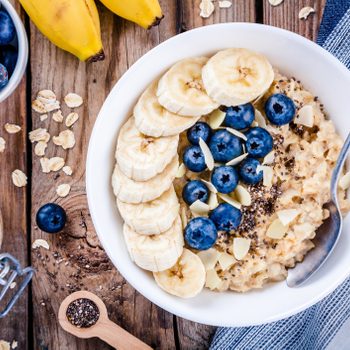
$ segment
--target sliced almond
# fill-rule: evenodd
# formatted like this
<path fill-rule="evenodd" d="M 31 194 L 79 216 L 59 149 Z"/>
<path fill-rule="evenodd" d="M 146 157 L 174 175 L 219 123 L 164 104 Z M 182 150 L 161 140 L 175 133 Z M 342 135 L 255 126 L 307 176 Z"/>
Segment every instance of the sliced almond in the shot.
<path fill-rule="evenodd" d="M 180 213 L 182 224 L 183 229 L 185 229 L 187 225 L 188 220 L 187 219 L 186 207 L 182 207 Z"/>
<path fill-rule="evenodd" d="M 299 214 L 300 214 L 300 210 L 296 209 L 283 209 L 285 210 L 280 210 L 276 212 L 278 219 L 281 221 L 282 225 L 287 226 L 293 221 L 294 221 Z"/>
<path fill-rule="evenodd" d="M 257 169 L 257 173 L 263 171 L 263 185 L 268 188 L 270 188 L 272 187 L 273 177 L 274 173 L 272 168 L 269 166 L 262 165 L 264 166 L 262 166 L 258 165 Z"/>
<path fill-rule="evenodd" d="M 217 289 L 221 286 L 222 282 L 222 281 L 215 270 L 213 269 L 206 271 L 206 281 L 205 286 L 210 289 L 213 290 Z"/>
<path fill-rule="evenodd" d="M 248 153 L 246 153 L 242 154 L 242 155 L 235 158 L 226 163 L 227 166 L 234 166 L 242 162 L 248 155 Z"/>
<path fill-rule="evenodd" d="M 192 212 L 198 215 L 207 215 L 210 210 L 209 205 L 199 200 L 197 200 L 191 204 L 189 208 L 191 211 Z"/>
<path fill-rule="evenodd" d="M 0 153 L 4 152 L 6 145 L 6 140 L 5 142 L 4 138 L 0 137 Z"/>
<path fill-rule="evenodd" d="M 75 140 L 74 133 L 70 130 L 65 130 L 61 132 L 60 133 L 58 136 L 54 136 L 53 139 L 54 144 L 59 145 L 57 146 L 62 146 L 63 149 L 68 149 L 73 148 L 75 144 Z"/>
<path fill-rule="evenodd" d="M 67 127 L 71 127 L 79 118 L 79 117 L 78 113 L 72 112 L 67 115 L 65 123 Z"/>
<path fill-rule="evenodd" d="M 244 206 L 250 206 L 252 201 L 251 198 L 251 196 L 247 189 L 243 186 L 238 184 L 235 190 L 235 195 L 238 201 Z"/>
<path fill-rule="evenodd" d="M 276 152 L 272 151 L 266 155 L 263 160 L 263 165 L 268 165 L 273 163 L 275 159 L 275 153 Z"/>
<path fill-rule="evenodd" d="M 68 93 L 64 98 L 64 100 L 66 104 L 69 108 L 74 108 L 79 107 L 83 104 L 83 100 L 82 97 L 75 93 Z"/>
<path fill-rule="evenodd" d="M 205 250 L 201 251 L 197 254 L 201 260 L 204 266 L 206 271 L 213 269 L 214 269 L 220 255 L 220 252 L 213 248 L 212 248 Z"/>
<path fill-rule="evenodd" d="M 32 244 L 32 248 L 35 249 L 41 247 L 45 249 L 49 250 L 49 245 L 47 241 L 43 239 L 36 239 Z"/>
<path fill-rule="evenodd" d="M 53 157 L 49 159 L 49 167 L 50 171 L 54 171 L 54 172 L 58 171 L 63 168 L 63 167 L 65 163 L 64 159 L 60 157 Z"/>
<path fill-rule="evenodd" d="M 248 253 L 250 248 L 251 242 L 251 240 L 246 238 L 237 237 L 233 239 L 233 252 L 235 259 L 240 260 L 242 260 Z"/>
<path fill-rule="evenodd" d="M 12 180 L 13 184 L 17 187 L 23 187 L 27 185 L 27 177 L 24 172 L 18 169 L 17 169 L 12 172 Z"/>
<path fill-rule="evenodd" d="M 57 187 L 56 192 L 59 197 L 66 197 L 69 193 L 71 189 L 71 186 L 68 184 L 62 184 Z"/>
<path fill-rule="evenodd" d="M 240 203 L 230 196 L 226 194 L 218 193 L 219 198 L 220 198 L 227 203 L 233 206 L 238 209 L 241 209 L 241 203 Z"/>
<path fill-rule="evenodd" d="M 55 122 L 60 123 L 62 123 L 64 118 L 61 110 L 56 111 L 58 112 L 53 113 L 52 118 Z"/>
<path fill-rule="evenodd" d="M 4 126 L 4 130 L 5 129 L 7 133 L 12 134 L 19 133 L 17 132 L 21 131 L 21 127 L 19 125 L 8 123 L 7 122 Z"/>
<path fill-rule="evenodd" d="M 266 120 L 262 114 L 258 109 L 255 109 L 255 121 L 259 124 L 257 125 L 263 128 L 266 128 L 267 126 Z"/>
<path fill-rule="evenodd" d="M 208 188 L 211 192 L 216 193 L 218 192 L 215 186 L 210 182 L 203 179 L 200 180 L 204 183 L 205 183 Z"/>
<path fill-rule="evenodd" d="M 297 115 L 295 119 L 294 118 L 294 123 L 297 124 L 303 125 L 307 127 L 313 127 L 314 123 L 314 113 L 313 106 L 311 105 L 305 105 L 299 110 Z"/>
<path fill-rule="evenodd" d="M 348 172 L 340 178 L 339 183 L 340 184 L 338 184 L 341 189 L 346 190 L 350 187 L 350 171 Z"/>
<path fill-rule="evenodd" d="M 222 0 L 220 1 L 219 2 L 219 8 L 230 8 L 232 6 L 232 2 L 228 0 Z"/>
<path fill-rule="evenodd" d="M 201 11 L 200 12 L 200 16 L 203 18 L 207 18 L 211 16 L 215 9 L 213 2 L 210 0 L 202 0 L 199 6 Z"/>
<path fill-rule="evenodd" d="M 232 134 L 238 137 L 239 138 L 244 139 L 242 140 L 247 141 L 247 137 L 241 132 L 235 129 L 228 127 L 226 127 L 226 130 L 230 132 Z"/>
<path fill-rule="evenodd" d="M 48 119 L 48 114 L 43 114 L 41 115 L 40 116 L 40 121 L 46 121 L 44 120 Z"/>
<path fill-rule="evenodd" d="M 217 197 L 217 194 L 213 192 L 211 192 L 209 196 L 209 197 L 208 203 L 210 210 L 214 210 L 219 204 Z"/>
<path fill-rule="evenodd" d="M 70 166 L 64 166 L 62 169 L 65 174 L 69 176 L 71 176 L 73 172 Z"/>
<path fill-rule="evenodd" d="M 45 128 L 39 128 L 29 132 L 29 139 L 31 142 L 32 143 L 36 142 L 43 141 L 47 143 L 50 139 L 50 135 Z"/>
<path fill-rule="evenodd" d="M 181 163 L 178 169 L 175 177 L 177 178 L 181 178 L 185 175 L 186 171 L 186 165 L 185 167 L 184 163 Z"/>
<path fill-rule="evenodd" d="M 232 255 L 225 252 L 221 252 L 219 257 L 218 260 L 220 266 L 223 271 L 225 271 L 229 269 L 230 267 L 236 263 L 236 260 Z"/>
<path fill-rule="evenodd" d="M 45 151 L 47 147 L 47 143 L 44 141 L 40 141 L 35 145 L 34 149 L 34 153 L 38 156 L 43 156 L 45 155 Z"/>
<path fill-rule="evenodd" d="M 208 119 L 208 123 L 212 129 L 216 129 L 220 127 L 224 121 L 226 115 L 227 114 L 219 109 L 216 109 L 218 110 L 214 110 L 209 116 Z"/>
<path fill-rule="evenodd" d="M 207 166 L 210 171 L 213 170 L 214 166 L 214 159 L 210 150 L 208 146 L 201 137 L 199 140 L 199 145 L 204 155 L 205 162 Z"/>
<path fill-rule="evenodd" d="M 299 13 L 298 17 L 300 18 L 298 19 L 304 19 L 306 20 L 310 14 L 315 12 L 315 9 L 309 6 L 305 6 L 307 7 L 302 8 Z"/>
<path fill-rule="evenodd" d="M 286 233 L 288 229 L 288 226 L 283 225 L 279 218 L 277 218 L 271 223 L 266 232 L 266 236 L 273 239 L 279 239 L 283 238 Z"/>
<path fill-rule="evenodd" d="M 269 3 L 273 6 L 277 6 L 281 4 L 284 0 L 269 0 Z"/>

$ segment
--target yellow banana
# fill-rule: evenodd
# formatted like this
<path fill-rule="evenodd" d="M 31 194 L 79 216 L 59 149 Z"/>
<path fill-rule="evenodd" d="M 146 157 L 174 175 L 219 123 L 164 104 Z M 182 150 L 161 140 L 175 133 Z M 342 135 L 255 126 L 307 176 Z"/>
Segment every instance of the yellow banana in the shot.
<path fill-rule="evenodd" d="M 134 22 L 143 27 L 147 29 L 155 25 L 158 25 L 163 17 L 162 11 L 158 0 L 101 0 L 102 3 L 113 12 L 119 16 Z"/>
<path fill-rule="evenodd" d="M 83 61 L 89 60 L 95 61 L 104 59 L 103 47 L 101 39 L 99 15 L 94 0 L 20 0 L 21 4 L 31 19 L 41 32 L 53 43 L 60 48 L 73 54 Z"/>

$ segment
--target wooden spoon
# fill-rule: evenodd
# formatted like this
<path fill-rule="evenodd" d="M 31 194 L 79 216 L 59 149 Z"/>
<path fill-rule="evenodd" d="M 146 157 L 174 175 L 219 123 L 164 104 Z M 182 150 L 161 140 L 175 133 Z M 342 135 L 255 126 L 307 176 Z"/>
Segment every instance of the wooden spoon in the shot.
<path fill-rule="evenodd" d="M 109 320 L 106 307 L 103 301 L 99 297 L 92 293 L 87 291 L 79 291 L 74 293 L 73 293 L 63 300 L 59 308 L 58 319 L 61 326 L 64 330 L 80 338 L 85 338 L 98 337 L 113 347 L 119 350 L 150 350 L 152 348 L 116 324 Z M 99 318 L 96 324 L 88 328 L 79 328 L 73 325 L 67 318 L 66 311 L 70 303 L 79 298 L 84 298 L 92 300 L 98 307 L 100 314 Z"/>

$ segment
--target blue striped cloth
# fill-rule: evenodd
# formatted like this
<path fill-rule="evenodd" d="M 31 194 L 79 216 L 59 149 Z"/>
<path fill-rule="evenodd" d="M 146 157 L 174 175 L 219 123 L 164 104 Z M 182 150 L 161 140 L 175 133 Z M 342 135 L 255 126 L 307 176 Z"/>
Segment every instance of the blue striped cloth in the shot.
<path fill-rule="evenodd" d="M 338 289 L 320 302 L 306 310 L 296 315 L 277 322 L 253 327 L 229 328 L 218 328 L 213 339 L 210 350 L 321 350 L 326 349 L 341 328 L 350 317 L 350 277 Z M 317 42 L 334 55 L 346 66 L 350 69 L 350 0 L 328 0 L 325 8 Z M 350 349 L 350 328 L 348 333 L 345 329 L 340 332 L 346 334 L 342 339 L 342 349 Z M 339 345 L 331 348 L 340 349 Z"/>

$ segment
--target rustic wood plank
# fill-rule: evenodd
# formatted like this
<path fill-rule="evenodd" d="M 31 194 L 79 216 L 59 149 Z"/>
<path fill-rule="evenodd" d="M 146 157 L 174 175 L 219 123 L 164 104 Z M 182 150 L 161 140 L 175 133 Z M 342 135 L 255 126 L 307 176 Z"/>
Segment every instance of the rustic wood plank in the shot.
<path fill-rule="evenodd" d="M 0 248 L 0 252 L 8 252 L 17 258 L 23 266 L 28 266 L 27 233 L 27 214 L 26 210 L 27 200 L 27 188 L 17 188 L 12 184 L 11 175 L 12 171 L 16 169 L 20 169 L 27 173 L 26 148 L 26 130 L 27 126 L 26 119 L 26 77 L 24 77 L 14 93 L 5 101 L 0 104 L 0 134 L 6 141 L 6 147 L 5 152 L 0 154 L 0 167 L 1 171 L 0 184 L 1 201 L 0 202 L 0 209 L 2 213 L 4 224 L 4 232 L 3 243 Z M 10 342 L 17 340 L 19 349 L 28 349 L 28 295 L 29 291 L 28 288 L 7 317 L 0 320 L 0 338 Z M 21 126 L 23 130 L 19 133 L 10 135 L 6 133 L 3 127 L 6 122 L 12 122 Z M 22 17 L 24 20 L 24 15 L 17 1 L 10 0 Z"/>

